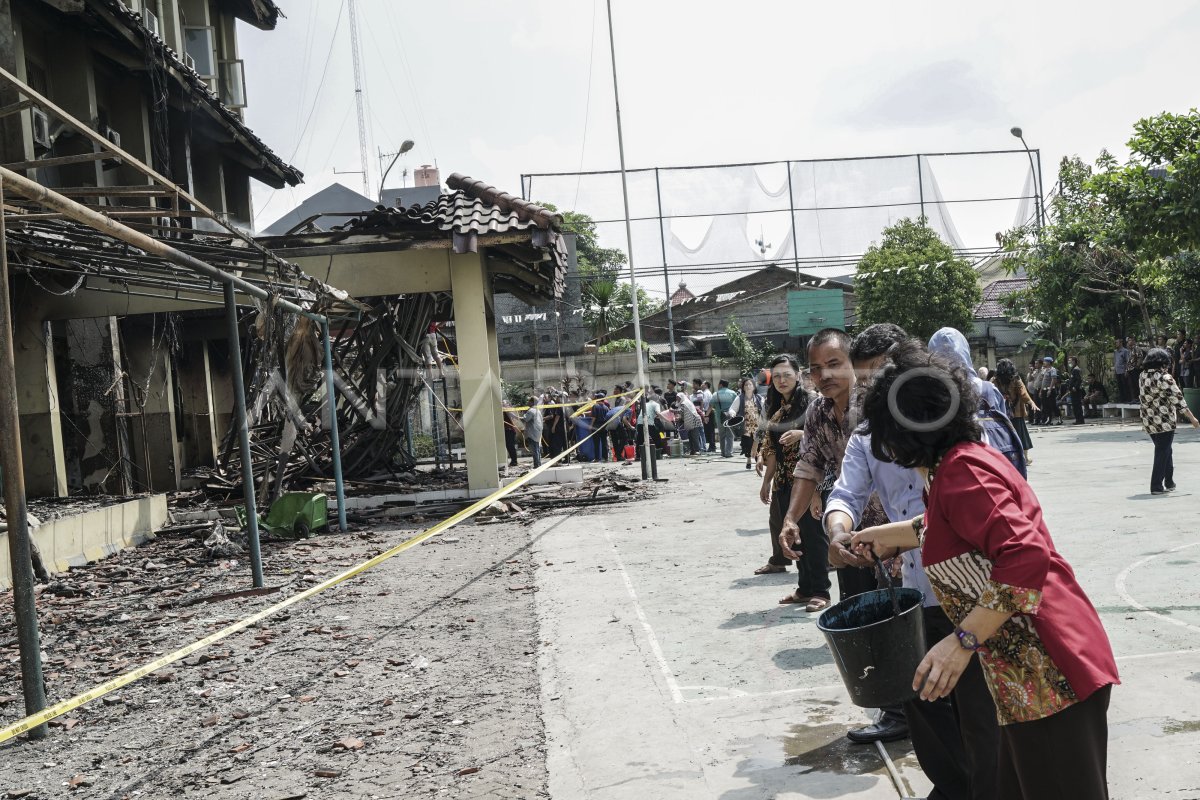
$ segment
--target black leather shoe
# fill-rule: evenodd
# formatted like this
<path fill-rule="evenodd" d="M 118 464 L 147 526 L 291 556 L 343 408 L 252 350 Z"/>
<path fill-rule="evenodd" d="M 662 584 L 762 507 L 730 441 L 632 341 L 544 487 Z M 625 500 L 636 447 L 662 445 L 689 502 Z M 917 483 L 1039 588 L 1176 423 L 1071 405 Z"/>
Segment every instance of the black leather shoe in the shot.
<path fill-rule="evenodd" d="M 856 744 L 869 744 L 877 741 L 888 742 L 908 738 L 910 729 L 905 721 L 885 715 L 879 722 L 859 729 L 849 731 L 846 737 Z"/>

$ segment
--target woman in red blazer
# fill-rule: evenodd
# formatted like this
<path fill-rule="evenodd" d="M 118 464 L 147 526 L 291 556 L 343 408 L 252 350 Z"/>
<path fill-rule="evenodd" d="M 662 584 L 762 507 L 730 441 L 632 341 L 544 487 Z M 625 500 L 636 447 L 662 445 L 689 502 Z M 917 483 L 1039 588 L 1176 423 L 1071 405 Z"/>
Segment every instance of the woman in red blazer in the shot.
<path fill-rule="evenodd" d="M 975 391 L 965 372 L 912 341 L 894 349 L 889 365 L 878 374 L 865 399 L 864 412 L 876 457 L 924 472 L 927 482 L 927 509 L 922 518 L 868 529 L 854 535 L 855 544 L 888 558 L 899 549 L 921 548 L 925 571 L 944 611 L 957 626 L 954 633 L 932 647 L 914 675 L 914 686 L 926 700 L 947 696 L 970 660 L 978 654 L 994 700 L 1001 729 L 999 796 L 1016 800 L 1107 799 L 1107 712 L 1112 686 L 1119 681 L 1113 653 L 1101 621 L 1064 557 L 1056 550 L 1034 491 L 1004 456 L 980 442 Z"/>

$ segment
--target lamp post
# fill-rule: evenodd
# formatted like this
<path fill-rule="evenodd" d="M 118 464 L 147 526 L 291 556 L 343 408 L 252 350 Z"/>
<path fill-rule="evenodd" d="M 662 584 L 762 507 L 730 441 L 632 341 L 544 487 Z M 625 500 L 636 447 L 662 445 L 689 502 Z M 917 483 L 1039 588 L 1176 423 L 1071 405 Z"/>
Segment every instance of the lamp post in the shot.
<path fill-rule="evenodd" d="M 1033 153 L 1023 138 L 1023 131 L 1019 126 L 1015 126 L 1010 129 L 1010 133 L 1020 140 L 1029 160 L 1032 175 L 1034 180 L 1035 200 L 1035 214 L 1037 219 L 1039 230 L 1044 227 L 1045 221 L 1040 164 L 1040 151 L 1038 151 L 1038 165 L 1035 169 Z"/>
<path fill-rule="evenodd" d="M 379 202 L 383 204 L 384 189 L 385 181 L 388 174 L 400 156 L 412 150 L 415 143 L 411 140 L 405 140 L 401 145 L 399 149 L 394 155 L 388 166 L 384 171 L 380 181 L 379 198 Z"/>

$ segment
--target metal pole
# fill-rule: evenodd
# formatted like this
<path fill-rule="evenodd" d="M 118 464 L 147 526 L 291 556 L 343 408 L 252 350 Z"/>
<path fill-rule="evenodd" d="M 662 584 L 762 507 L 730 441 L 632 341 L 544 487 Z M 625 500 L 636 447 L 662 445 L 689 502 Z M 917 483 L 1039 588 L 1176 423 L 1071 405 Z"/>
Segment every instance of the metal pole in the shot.
<path fill-rule="evenodd" d="M 638 299 L 638 288 L 634 266 L 627 180 L 620 111 L 619 96 L 612 18 L 611 0 L 606 0 L 614 90 L 614 99 L 618 140 L 627 250 L 633 314 L 638 385 L 643 391 L 648 390 L 642 345 Z M 644 435 L 642 462 L 644 476 L 646 473 L 646 461 L 649 457 L 650 438 L 648 426 L 643 425 Z"/>
<path fill-rule="evenodd" d="M 922 218 L 926 217 L 923 190 L 923 178 L 922 169 L 921 156 L 919 153 L 916 157 L 917 163 L 920 212 Z"/>
<path fill-rule="evenodd" d="M 321 322 L 324 349 L 325 376 L 328 394 L 329 426 L 337 505 L 339 530 L 343 531 L 347 530 L 346 505 L 341 456 L 339 427 L 336 413 L 337 391 L 334 383 L 330 332 L 328 322 Z"/>
<path fill-rule="evenodd" d="M 667 315 L 672 373 L 672 378 L 676 373 L 677 369 L 676 356 L 676 347 L 673 323 L 672 293 L 668 271 L 668 264 L 665 246 L 665 235 L 661 196 L 661 191 L 659 175 L 659 169 L 655 168 L 656 195 L 657 199 L 660 234 L 660 240 L 662 251 L 664 284 L 667 301 Z"/>
<path fill-rule="evenodd" d="M 434 443 L 434 450 L 435 470 L 441 471 L 441 448 L 440 433 L 437 418 L 436 395 L 434 390 L 431 384 L 427 383 L 427 387 L 429 396 L 430 416 Z"/>
<path fill-rule="evenodd" d="M 235 398 L 236 418 L 242 467 L 243 492 L 246 511 L 248 540 L 254 587 L 264 587 L 257 512 L 255 482 L 248 429 L 247 414 L 236 301 L 232 284 L 223 285 L 227 324 L 231 374 Z"/>
<path fill-rule="evenodd" d="M 445 423 L 447 460 L 451 468 L 454 463 L 454 457 L 452 443 L 451 413 L 449 409 L 447 382 L 444 374 L 441 378 L 442 389 L 443 411 Z"/>
<path fill-rule="evenodd" d="M 1036 185 L 1035 189 L 1038 196 L 1037 200 L 1038 210 L 1039 228 L 1044 228 L 1046 215 L 1045 210 L 1043 189 L 1044 185 L 1042 170 L 1040 149 L 1036 150 L 1037 163 L 1036 176 Z"/>
<path fill-rule="evenodd" d="M 8 525 L 8 537 L 13 588 L 13 600 L 18 642 L 23 694 L 26 715 L 37 713 L 46 707 L 34 586 L 31 546 L 27 515 L 20 436 L 8 271 L 6 230 L 3 215 L 0 213 L 0 460 Z M 45 738 L 47 727 L 43 724 L 28 731 L 31 739 Z M 0 186 L 0 206 L 3 206 L 3 188 Z"/>
<path fill-rule="evenodd" d="M 796 212 L 794 200 L 791 161 L 786 162 L 788 188 L 790 223 L 791 236 L 793 246 L 794 266 L 797 288 L 799 288 L 800 276 L 798 257 L 798 245 L 795 214 Z"/>

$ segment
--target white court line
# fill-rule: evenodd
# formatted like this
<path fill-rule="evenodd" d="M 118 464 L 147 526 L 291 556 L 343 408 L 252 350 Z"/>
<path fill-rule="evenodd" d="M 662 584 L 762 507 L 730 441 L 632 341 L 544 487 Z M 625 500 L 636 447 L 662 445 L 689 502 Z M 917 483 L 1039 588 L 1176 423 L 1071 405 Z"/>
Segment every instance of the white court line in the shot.
<path fill-rule="evenodd" d="M 1118 594 L 1125 602 L 1133 608 L 1159 619 L 1200 634 L 1200 628 L 1184 621 L 1154 611 L 1142 604 L 1130 595 L 1126 589 L 1126 582 L 1130 573 L 1153 560 L 1193 547 L 1200 546 L 1200 542 L 1192 542 L 1155 554 L 1145 557 L 1124 569 L 1117 577 L 1115 581 L 1115 587 Z"/>
<path fill-rule="evenodd" d="M 845 689 L 844 684 L 829 684 L 829 685 L 806 687 L 757 693 L 741 692 L 724 687 L 708 686 L 686 686 L 678 687 L 682 690 L 698 690 L 711 691 L 722 690 L 730 693 L 722 696 L 704 697 L 684 700 L 685 703 L 698 703 L 719 701 L 762 698 L 811 692 L 824 692 L 840 690 L 844 693 Z"/>
<path fill-rule="evenodd" d="M 1115 661 L 1138 660 L 1179 655 L 1188 655 L 1200 653 L 1200 649 L 1185 649 L 1181 650 L 1167 651 L 1119 656 L 1115 657 Z"/>
<path fill-rule="evenodd" d="M 628 594 L 633 602 L 635 613 L 645 632 L 652 652 L 658 664 L 675 704 L 681 704 L 685 702 L 673 672 L 667 663 L 656 636 L 642 608 L 638 597 L 616 545 L 613 541 L 608 529 L 603 528 L 604 536 L 612 548 L 614 557 Z"/>

